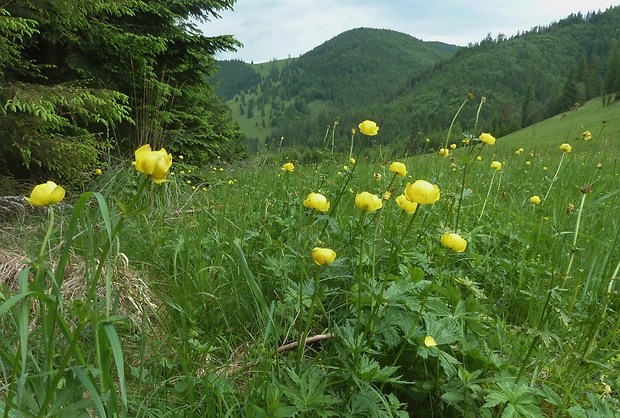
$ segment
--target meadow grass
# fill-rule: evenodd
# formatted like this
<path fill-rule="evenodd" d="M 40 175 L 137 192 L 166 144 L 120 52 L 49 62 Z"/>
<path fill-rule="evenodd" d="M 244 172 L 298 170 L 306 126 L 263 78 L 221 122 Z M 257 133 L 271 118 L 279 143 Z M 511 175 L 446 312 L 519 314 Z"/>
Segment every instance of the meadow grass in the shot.
<path fill-rule="evenodd" d="M 168 183 L 156 185 L 128 164 L 108 171 L 92 185 L 93 192 L 65 199 L 71 204 L 36 212 L 12 227 L 30 231 L 20 240 L 2 236 L 25 263 L 14 281 L 5 278 L 0 315 L 3 331 L 0 349 L 1 411 L 4 416 L 204 416 L 287 417 L 291 416 L 536 417 L 619 416 L 620 362 L 618 278 L 620 268 L 619 231 L 620 183 L 616 147 L 620 138 L 616 104 L 603 108 L 592 102 L 570 115 L 552 119 L 488 145 L 472 137 L 468 146 L 449 138 L 457 147 L 446 157 L 434 154 L 401 159 L 381 159 L 359 131 L 354 138 L 354 164 L 347 155 L 327 154 L 315 165 L 280 159 L 276 154 L 241 167 L 222 163 L 198 172 L 184 172 L 173 167 Z M 413 215 L 401 209 L 394 200 L 419 178 L 437 185 L 442 196 L 433 204 L 420 203 Z M 356 196 L 363 191 L 379 197 L 383 207 L 370 213 L 356 205 Z M 460 253 L 441 245 L 444 233 L 458 233 L 468 244 Z M 335 260 L 319 265 L 311 254 L 315 247 L 333 249 Z M 323 194 L 331 204 L 318 210 L 303 203 L 311 192 Z M 402 178 L 389 170 L 393 160 L 405 163 L 409 173 Z M 489 168 L 492 160 L 503 163 L 500 171 Z M 594 137 L 587 142 L 580 135 L 588 129 Z M 571 143 L 571 153 L 559 150 L 562 143 Z M 281 169 L 287 161 L 295 165 L 293 172 Z M 540 196 L 540 204 L 529 203 L 531 196 Z"/>

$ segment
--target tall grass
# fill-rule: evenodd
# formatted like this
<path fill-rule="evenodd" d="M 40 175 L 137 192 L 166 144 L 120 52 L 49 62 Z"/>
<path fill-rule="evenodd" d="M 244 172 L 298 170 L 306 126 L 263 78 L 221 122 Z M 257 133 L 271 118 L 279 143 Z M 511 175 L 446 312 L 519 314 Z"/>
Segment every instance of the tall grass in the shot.
<path fill-rule="evenodd" d="M 535 142 L 529 132 L 486 146 L 476 140 L 481 132 L 469 132 L 470 144 L 454 149 L 447 158 L 435 154 L 404 159 L 410 174 L 401 178 L 391 173 L 384 159 L 374 159 L 359 133 L 353 138 L 360 154 L 352 166 L 348 155 L 327 155 L 317 164 L 296 163 L 293 173 L 280 169 L 284 162 L 270 157 L 244 167 L 205 168 L 203 174 L 175 171 L 168 183 L 156 186 L 128 165 L 109 172 L 67 210 L 49 209 L 58 216 L 51 228 L 45 215 L 32 215 L 27 222 L 40 230 L 19 242 L 34 255 L 20 272 L 15 285 L 5 282 L 0 314 L 3 330 L 0 348 L 1 406 L 4 416 L 66 416 L 72 414 L 111 416 L 221 416 L 274 417 L 301 416 L 528 417 L 618 416 L 620 376 L 618 293 L 620 221 L 614 216 L 620 204 L 620 184 L 616 156 L 607 151 L 618 138 L 618 121 L 610 120 L 600 133 L 598 127 L 570 124 L 595 136 L 585 143 L 578 133 L 566 139 L 568 116 L 555 123 L 557 135 Z M 435 204 L 420 204 L 414 215 L 401 210 L 394 199 L 419 178 L 438 185 L 442 196 Z M 66 276 L 68 262 L 85 266 L 78 273 L 85 291 L 70 294 L 59 281 Z M 369 213 L 355 205 L 356 194 L 365 191 L 384 199 L 382 208 Z M 446 232 L 457 233 L 468 241 L 465 251 L 458 253 L 443 246 L 439 238 Z M 310 192 L 323 193 L 333 206 L 325 213 L 302 205 Z M 317 266 L 310 254 L 315 247 L 330 248 L 338 254 L 333 262 Z M 562 155 L 559 145 L 570 140 L 573 152 Z M 489 167 L 493 160 L 503 163 L 499 173 Z M 532 195 L 544 197 L 539 205 L 529 203 Z"/>

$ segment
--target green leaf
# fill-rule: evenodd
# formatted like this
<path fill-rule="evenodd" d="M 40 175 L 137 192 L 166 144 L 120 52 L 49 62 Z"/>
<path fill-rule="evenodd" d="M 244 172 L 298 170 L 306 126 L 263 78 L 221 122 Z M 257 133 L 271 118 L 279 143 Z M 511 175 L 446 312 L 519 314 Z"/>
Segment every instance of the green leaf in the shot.
<path fill-rule="evenodd" d="M 122 403 L 126 408 L 127 405 L 127 393 L 124 372 L 124 365 L 123 352 L 119 337 L 113 324 L 107 322 L 103 327 L 109 342 L 111 350 L 114 356 L 115 363 L 117 370 L 120 388 Z"/>

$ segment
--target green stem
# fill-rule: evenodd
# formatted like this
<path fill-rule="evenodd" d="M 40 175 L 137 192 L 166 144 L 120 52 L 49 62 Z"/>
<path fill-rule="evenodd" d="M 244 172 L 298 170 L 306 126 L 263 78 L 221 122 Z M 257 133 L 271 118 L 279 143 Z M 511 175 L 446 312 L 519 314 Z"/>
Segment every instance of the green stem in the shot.
<path fill-rule="evenodd" d="M 458 226 L 461 208 L 462 206 L 462 202 L 464 194 L 465 185 L 465 181 L 467 170 L 469 164 L 466 163 L 463 168 L 463 174 L 461 182 L 461 190 L 458 203 L 457 212 L 455 220 L 454 231 L 456 234 L 458 231 Z"/>
<path fill-rule="evenodd" d="M 565 152 L 563 152 L 559 163 L 555 173 L 552 179 L 548 189 L 543 199 L 543 202 L 545 202 L 552 188 L 553 184 L 557 181 L 558 177 L 557 177 L 562 164 L 564 158 Z"/>
<path fill-rule="evenodd" d="M 482 105 L 486 102 L 486 98 L 483 97 L 478 107 L 476 115 L 475 124 L 473 134 L 475 136 L 477 136 L 477 132 L 476 134 L 477 129 L 477 125 L 479 120 L 479 116 L 481 109 Z"/>
<path fill-rule="evenodd" d="M 354 173 L 356 167 L 357 167 L 362 150 L 366 141 L 366 135 L 363 142 L 360 145 L 356 158 L 355 157 L 356 162 L 353 166 L 333 204 L 330 207 L 329 213 L 328 213 L 330 217 L 334 215 L 336 209 L 346 188 Z M 329 222 L 327 219 L 321 233 L 321 237 L 322 236 Z"/>
<path fill-rule="evenodd" d="M 575 255 L 578 250 L 576 245 L 580 227 L 582 213 L 586 197 L 586 193 L 583 192 L 578 213 L 571 251 L 571 255 L 567 269 L 563 281 L 562 287 L 563 287 L 570 273 L 571 269 L 575 256 Z M 576 283 L 575 290 L 569 308 L 569 312 L 573 312 L 572 311 L 578 292 L 580 283 Z"/>
<path fill-rule="evenodd" d="M 469 93 L 467 96 L 460 106 L 455 114 L 449 127 L 449 128 L 446 140 L 444 147 L 446 149 L 448 148 L 448 144 L 452 129 L 455 122 L 460 112 L 463 108 L 466 103 L 470 98 L 470 97 Z"/>
<path fill-rule="evenodd" d="M 362 341 L 366 339 L 368 334 L 372 332 L 373 325 L 377 315 L 387 284 L 390 272 L 396 260 L 397 255 L 404 239 L 407 235 L 415 219 L 419 209 L 419 207 L 411 216 L 403 234 L 402 233 L 398 243 L 392 246 L 387 264 L 387 268 L 384 275 L 379 292 L 376 296 L 376 303 L 372 302 L 368 326 L 366 327 Z"/>
<path fill-rule="evenodd" d="M 490 195 L 491 190 L 493 183 L 494 178 L 496 173 L 495 169 L 494 171 L 489 186 L 481 211 L 477 220 L 477 223 L 479 223 L 482 217 L 485 210 L 486 205 Z"/>
<path fill-rule="evenodd" d="M 39 261 L 42 259 L 51 236 L 53 230 L 54 222 L 54 211 L 53 206 L 49 206 L 48 210 L 49 214 L 49 219 L 48 228 L 41 247 L 39 255 Z"/>
<path fill-rule="evenodd" d="M 303 354 L 305 349 L 305 344 L 313 318 L 316 304 L 318 299 L 319 293 L 320 274 L 321 268 L 317 265 L 314 282 L 313 294 L 307 316 L 306 324 L 302 333 L 299 340 L 298 350 L 297 365 L 297 370 L 300 371 L 301 362 L 303 358 Z"/>

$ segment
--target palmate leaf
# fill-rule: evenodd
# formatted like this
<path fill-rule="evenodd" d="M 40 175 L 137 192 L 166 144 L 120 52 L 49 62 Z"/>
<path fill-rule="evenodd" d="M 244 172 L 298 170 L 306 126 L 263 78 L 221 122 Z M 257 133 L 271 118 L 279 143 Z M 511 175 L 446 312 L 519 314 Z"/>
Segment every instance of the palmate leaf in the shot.
<path fill-rule="evenodd" d="M 544 418 L 543 414 L 536 404 L 537 400 L 528 387 L 524 385 L 517 385 L 513 383 L 498 383 L 496 388 L 491 388 L 485 398 L 486 401 L 482 408 L 492 408 L 502 404 L 506 404 L 501 416 L 504 418 L 516 417 L 521 418 Z"/>

